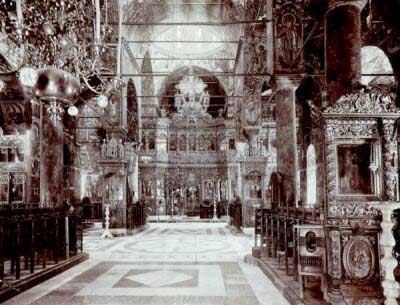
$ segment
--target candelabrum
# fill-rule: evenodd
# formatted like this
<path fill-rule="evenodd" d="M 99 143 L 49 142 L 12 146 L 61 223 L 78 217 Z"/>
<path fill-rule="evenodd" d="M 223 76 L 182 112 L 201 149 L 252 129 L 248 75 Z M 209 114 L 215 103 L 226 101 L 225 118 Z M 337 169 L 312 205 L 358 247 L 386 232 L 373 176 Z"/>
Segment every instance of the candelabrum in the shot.
<path fill-rule="evenodd" d="M 176 222 L 175 218 L 174 217 L 175 204 L 175 200 L 177 196 L 177 195 L 180 191 L 180 189 L 178 189 L 172 192 L 170 198 L 171 196 L 171 215 L 169 223 L 170 222 Z"/>
<path fill-rule="evenodd" d="M 112 239 L 113 237 L 113 236 L 109 228 L 110 222 L 110 204 L 105 204 L 105 229 L 101 237 L 102 238 L 108 238 Z"/>
<path fill-rule="evenodd" d="M 220 221 L 217 214 L 217 201 L 221 200 L 221 195 L 220 190 L 221 180 L 219 179 L 213 181 L 213 197 L 212 195 L 213 201 L 213 217 L 211 221 L 212 222 L 220 222 Z"/>
<path fill-rule="evenodd" d="M 213 217 L 211 221 L 211 222 L 215 223 L 216 222 L 220 222 L 219 218 L 218 220 L 217 209 L 217 204 L 215 196 L 214 195 L 213 204 Z"/>
<path fill-rule="evenodd" d="M 157 222 L 160 222 L 160 214 L 161 202 L 159 202 L 156 207 L 157 217 Z"/>

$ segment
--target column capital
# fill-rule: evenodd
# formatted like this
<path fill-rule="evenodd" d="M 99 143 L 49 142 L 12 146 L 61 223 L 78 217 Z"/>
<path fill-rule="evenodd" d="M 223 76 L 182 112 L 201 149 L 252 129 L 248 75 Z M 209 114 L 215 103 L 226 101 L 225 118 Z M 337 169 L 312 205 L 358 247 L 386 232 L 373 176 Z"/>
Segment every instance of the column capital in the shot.
<path fill-rule="evenodd" d="M 334 9 L 340 6 L 351 5 L 357 7 L 360 11 L 364 8 L 368 1 L 369 0 L 330 0 L 329 3 L 329 8 L 327 13 L 333 9 Z"/>
<path fill-rule="evenodd" d="M 278 90 L 280 88 L 292 88 L 296 89 L 300 84 L 301 81 L 303 77 L 303 75 L 299 74 L 289 74 L 287 75 L 281 74 L 277 75 L 275 75 L 275 79 L 278 86 Z"/>

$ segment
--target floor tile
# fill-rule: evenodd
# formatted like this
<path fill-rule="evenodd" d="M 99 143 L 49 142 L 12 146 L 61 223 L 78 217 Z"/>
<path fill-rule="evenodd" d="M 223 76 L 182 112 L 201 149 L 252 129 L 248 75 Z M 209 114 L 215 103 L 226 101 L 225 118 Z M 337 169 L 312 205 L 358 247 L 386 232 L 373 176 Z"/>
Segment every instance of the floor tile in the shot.
<path fill-rule="evenodd" d="M 133 236 L 104 240 L 100 238 L 101 232 L 91 232 L 84 235 L 84 247 L 90 256 L 89 260 L 42 284 L 8 301 L 4 305 L 76 305 L 80 304 L 109 305 L 139 304 L 144 305 L 282 305 L 288 304 L 269 280 L 258 267 L 248 265 L 243 262 L 244 255 L 250 253 L 253 241 L 251 231 L 240 234 L 232 235 L 224 223 L 151 223 L 146 231 Z"/>

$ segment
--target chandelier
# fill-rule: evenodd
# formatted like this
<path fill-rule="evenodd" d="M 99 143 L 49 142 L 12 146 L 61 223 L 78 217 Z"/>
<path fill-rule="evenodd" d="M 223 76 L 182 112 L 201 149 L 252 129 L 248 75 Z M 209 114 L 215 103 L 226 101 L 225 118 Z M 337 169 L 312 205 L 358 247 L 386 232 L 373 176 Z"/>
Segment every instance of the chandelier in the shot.
<path fill-rule="evenodd" d="M 193 74 L 193 68 L 191 67 L 189 71 L 189 75 L 183 77 L 181 81 L 175 86 L 176 90 L 175 97 L 175 107 L 177 108 L 178 114 L 190 117 L 195 117 L 207 115 L 207 110 L 209 106 L 210 100 L 210 96 L 209 92 L 205 90 L 207 87 L 203 80 Z"/>
<path fill-rule="evenodd" d="M 0 65 L 0 73 L 20 72 L 18 76 L 21 84 L 25 91 L 30 93 L 48 105 L 48 112 L 53 123 L 58 124 L 65 107 L 72 106 L 78 97 L 81 90 L 89 90 L 98 96 L 98 103 L 100 107 L 106 107 L 108 103 L 108 95 L 121 89 L 123 84 L 118 75 L 114 70 L 116 56 L 112 56 L 112 49 L 105 43 L 111 40 L 114 34 L 114 28 L 108 24 L 108 0 L 101 5 L 100 0 L 34 0 L 30 1 L 14 0 L 8 1 L 0 0 L 0 52 L 7 61 Z M 58 81 L 54 83 L 44 84 L 43 80 Z M 65 82 L 69 87 L 65 90 Z M 69 112 L 77 113 L 75 109 Z M 105 20 L 102 25 L 101 19 Z"/>

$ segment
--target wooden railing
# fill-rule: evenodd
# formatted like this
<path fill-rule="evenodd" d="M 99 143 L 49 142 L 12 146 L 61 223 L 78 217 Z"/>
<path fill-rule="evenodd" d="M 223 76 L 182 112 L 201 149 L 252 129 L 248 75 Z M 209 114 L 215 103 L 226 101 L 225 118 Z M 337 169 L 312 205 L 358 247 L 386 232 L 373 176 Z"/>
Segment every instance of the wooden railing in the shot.
<path fill-rule="evenodd" d="M 211 219 L 213 218 L 214 208 L 212 201 L 206 200 L 200 205 L 200 218 L 203 219 Z"/>
<path fill-rule="evenodd" d="M 90 202 L 92 203 L 82 205 L 83 210 L 83 214 L 82 217 L 85 222 L 89 222 L 102 221 L 103 217 L 102 210 L 102 202 Z"/>
<path fill-rule="evenodd" d="M 318 223 L 320 213 L 319 209 L 291 208 L 286 208 L 273 209 L 261 208 L 256 209 L 255 214 L 255 245 L 260 247 L 261 256 L 267 258 L 278 258 L 279 263 L 283 262 L 287 274 L 292 273 L 297 277 L 297 249 L 296 230 L 295 225 L 306 224 L 314 224 Z M 289 261 L 291 262 L 291 269 L 289 265 Z M 258 239 L 260 242 L 258 245 Z"/>
<path fill-rule="evenodd" d="M 134 204 L 129 204 L 127 207 L 127 228 L 128 230 L 132 230 L 137 229 L 144 226 L 146 223 L 146 204 L 143 202 L 139 202 Z"/>
<path fill-rule="evenodd" d="M 53 264 L 57 264 L 60 260 L 64 260 L 82 251 L 82 222 L 81 217 L 77 212 L 71 213 L 63 209 L 35 208 L 36 207 L 22 208 L 1 207 L 0 212 L 0 287 L 4 282 L 5 278 L 13 280 L 17 280 L 21 278 L 21 271 L 28 270 L 32 274 L 37 269 L 44 269 L 49 263 Z"/>
<path fill-rule="evenodd" d="M 241 230 L 243 224 L 242 213 L 242 205 L 240 201 L 238 200 L 229 206 L 229 208 L 230 224 L 238 230 Z"/>

